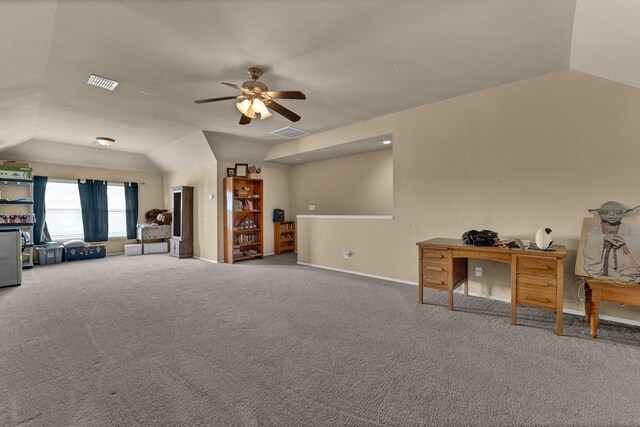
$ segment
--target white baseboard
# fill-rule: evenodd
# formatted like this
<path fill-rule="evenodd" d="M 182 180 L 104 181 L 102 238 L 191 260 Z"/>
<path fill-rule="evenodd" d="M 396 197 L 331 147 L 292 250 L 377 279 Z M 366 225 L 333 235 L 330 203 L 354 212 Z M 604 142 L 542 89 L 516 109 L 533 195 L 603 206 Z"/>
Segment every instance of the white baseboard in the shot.
<path fill-rule="evenodd" d="M 124 252 L 119 252 L 121 253 L 107 253 L 106 256 L 115 256 L 124 255 Z"/>
<path fill-rule="evenodd" d="M 318 265 L 307 263 L 302 262 L 298 261 L 297 264 L 307 266 L 319 268 L 334 271 L 352 274 L 379 279 L 385 280 L 407 284 L 417 286 L 417 282 L 409 281 L 383 276 L 370 274 L 348 270 Z"/>
<path fill-rule="evenodd" d="M 201 257 L 193 256 L 193 258 L 207 262 L 211 263 L 215 263 L 216 264 L 224 261 L 221 261 L 213 260 Z"/>
<path fill-rule="evenodd" d="M 334 271 L 379 279 L 416 286 L 418 285 L 417 281 L 410 281 L 389 277 L 370 274 L 319 265 L 301 262 L 299 260 L 296 264 L 307 266 Z M 599 319 L 619 323 L 636 326 L 640 326 L 640 321 L 605 315 L 599 315 Z M 471 296 L 493 300 L 509 303 L 511 302 L 511 298 L 499 297 L 469 291 L 471 292 L 467 293 Z M 579 316 L 584 316 L 584 311 L 575 309 L 565 308 L 563 306 L 563 313 Z M 464 293 L 463 289 L 459 288 L 454 291 L 457 294 Z"/>

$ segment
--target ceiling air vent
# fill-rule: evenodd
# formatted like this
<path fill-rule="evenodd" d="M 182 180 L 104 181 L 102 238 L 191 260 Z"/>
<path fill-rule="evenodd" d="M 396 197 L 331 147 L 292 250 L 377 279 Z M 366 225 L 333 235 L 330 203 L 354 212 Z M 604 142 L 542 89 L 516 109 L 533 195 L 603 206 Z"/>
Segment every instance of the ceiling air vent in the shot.
<path fill-rule="evenodd" d="M 92 74 L 87 82 L 87 84 L 95 86 L 104 89 L 112 91 L 115 89 L 118 84 L 118 82 L 107 78 Z"/>
<path fill-rule="evenodd" d="M 273 135 L 279 136 L 284 138 L 291 139 L 297 138 L 309 134 L 309 132 L 292 127 L 289 126 L 270 132 Z"/>

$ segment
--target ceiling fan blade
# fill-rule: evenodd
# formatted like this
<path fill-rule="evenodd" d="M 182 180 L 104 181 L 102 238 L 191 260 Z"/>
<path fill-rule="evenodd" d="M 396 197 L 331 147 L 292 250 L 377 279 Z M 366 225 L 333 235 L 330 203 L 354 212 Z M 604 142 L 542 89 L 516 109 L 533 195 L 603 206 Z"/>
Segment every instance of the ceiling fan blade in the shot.
<path fill-rule="evenodd" d="M 236 84 L 230 83 L 220 82 L 223 84 L 234 88 L 240 90 L 242 90 L 242 86 L 241 88 L 240 86 Z"/>
<path fill-rule="evenodd" d="M 197 104 L 200 104 L 205 103 L 219 101 L 225 100 L 236 99 L 239 97 L 237 96 L 226 96 L 228 97 L 224 97 L 205 99 L 193 101 Z"/>
<path fill-rule="evenodd" d="M 280 114 L 288 119 L 293 122 L 298 122 L 301 118 L 301 117 L 283 106 L 272 100 L 272 101 L 267 104 L 267 107 L 271 108 L 274 111 Z"/>
<path fill-rule="evenodd" d="M 242 113 L 239 123 L 241 125 L 245 125 L 250 123 L 252 119 L 249 117 L 243 114 Z"/>
<path fill-rule="evenodd" d="M 270 91 L 266 93 L 272 98 L 277 99 L 306 99 L 306 98 L 305 94 L 299 91 Z"/>

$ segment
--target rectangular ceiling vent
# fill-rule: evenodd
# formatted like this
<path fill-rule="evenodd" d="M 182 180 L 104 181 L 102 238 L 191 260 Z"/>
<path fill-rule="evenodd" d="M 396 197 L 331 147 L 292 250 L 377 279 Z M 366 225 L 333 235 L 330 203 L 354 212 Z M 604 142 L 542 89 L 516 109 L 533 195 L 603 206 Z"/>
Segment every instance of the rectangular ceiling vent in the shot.
<path fill-rule="evenodd" d="M 115 89 L 118 84 L 118 82 L 107 78 L 92 74 L 87 82 L 87 84 L 95 86 L 104 89 L 112 91 Z"/>
<path fill-rule="evenodd" d="M 270 132 L 273 136 L 274 135 L 289 139 L 292 139 L 307 135 L 309 134 L 309 132 L 299 129 L 292 127 L 288 126 L 283 128 Z"/>

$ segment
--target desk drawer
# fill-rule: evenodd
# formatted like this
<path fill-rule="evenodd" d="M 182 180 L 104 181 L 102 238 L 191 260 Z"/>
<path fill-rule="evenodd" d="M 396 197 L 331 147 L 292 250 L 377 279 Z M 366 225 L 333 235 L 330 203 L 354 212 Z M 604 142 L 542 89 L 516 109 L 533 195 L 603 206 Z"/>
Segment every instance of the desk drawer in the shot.
<path fill-rule="evenodd" d="M 518 275 L 517 278 L 516 304 L 552 309 L 555 309 L 557 300 L 557 285 L 555 279 L 534 276 Z"/>
<path fill-rule="evenodd" d="M 446 272 L 444 277 L 436 275 L 428 274 L 423 274 L 421 280 L 421 286 L 442 290 L 448 290 Z"/>
<path fill-rule="evenodd" d="M 449 255 L 447 249 L 443 250 L 428 248 L 423 248 L 421 253 L 421 257 L 422 261 L 434 262 L 439 263 L 448 263 Z"/>
<path fill-rule="evenodd" d="M 422 272 L 425 274 L 432 274 L 439 275 L 440 273 L 444 273 L 445 278 L 449 270 L 449 264 L 445 264 L 431 261 L 422 261 Z"/>
<path fill-rule="evenodd" d="M 539 276 L 544 276 L 555 277 L 557 272 L 557 259 L 553 258 L 518 256 L 517 259 L 517 267 L 516 272 L 519 274 L 527 274 Z"/>

